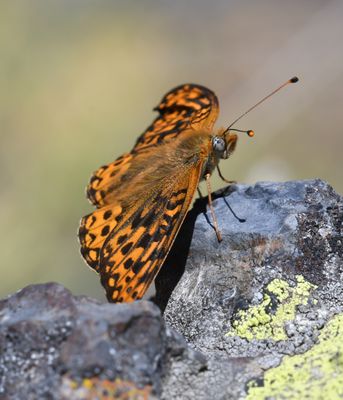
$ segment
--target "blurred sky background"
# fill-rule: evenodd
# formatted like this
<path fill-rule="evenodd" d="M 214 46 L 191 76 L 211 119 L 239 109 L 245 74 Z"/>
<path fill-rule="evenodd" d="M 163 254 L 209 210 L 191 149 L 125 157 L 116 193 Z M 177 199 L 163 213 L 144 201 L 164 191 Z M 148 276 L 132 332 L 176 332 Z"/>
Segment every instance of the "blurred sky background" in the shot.
<path fill-rule="evenodd" d="M 215 91 L 220 101 L 221 111 L 218 126 L 230 124 L 236 117 L 277 86 L 296 74 L 301 82 L 286 88 L 238 123 L 237 128 L 254 129 L 256 134 L 252 139 L 243 134 L 232 158 L 221 163 L 222 172 L 228 178 L 248 183 L 264 180 L 284 180 L 318 178 L 326 179 L 339 193 L 343 193 L 342 169 L 343 75 L 343 0 L 249 0 L 139 0 L 33 0 L 29 1 L 3 0 L 0 4 L 0 215 L 1 268 L 0 297 L 31 283 L 56 281 L 65 285 L 76 294 L 86 294 L 105 299 L 98 278 L 81 260 L 76 233 L 80 217 L 93 209 L 85 198 L 84 189 L 93 170 L 131 149 L 137 136 L 147 127 L 155 116 L 152 109 L 166 92 L 175 86 L 185 82 L 200 83 Z M 213 181 L 214 189 L 224 186 L 216 177 Z"/>

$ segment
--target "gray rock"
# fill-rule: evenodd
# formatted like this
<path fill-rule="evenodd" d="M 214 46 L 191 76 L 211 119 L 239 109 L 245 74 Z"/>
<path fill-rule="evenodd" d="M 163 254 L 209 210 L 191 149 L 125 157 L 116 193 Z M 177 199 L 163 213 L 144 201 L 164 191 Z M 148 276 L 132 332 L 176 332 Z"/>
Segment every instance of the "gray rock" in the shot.
<path fill-rule="evenodd" d="M 342 241 L 343 201 L 328 184 L 319 180 L 278 183 L 259 183 L 253 186 L 237 185 L 230 187 L 229 191 L 220 193 L 214 204 L 223 240 L 220 244 L 209 222 L 211 218 L 210 213 L 199 215 L 195 223 L 193 237 L 183 275 L 168 301 L 163 297 L 163 293 L 168 293 L 168 277 L 173 274 L 174 261 L 169 259 L 157 281 L 157 302 L 165 309 L 164 316 L 167 323 L 183 335 L 192 347 L 206 355 L 208 359 L 208 367 L 201 380 L 197 375 L 191 380 L 180 375 L 177 384 L 174 376 L 172 385 L 165 384 L 164 398 L 197 399 L 219 398 L 232 399 L 245 398 L 248 383 L 253 377 L 257 381 L 262 379 L 264 370 L 277 366 L 285 354 L 295 355 L 306 352 L 317 343 L 321 329 L 335 315 L 343 312 L 343 252 Z M 229 207 L 241 218 L 246 222 L 240 222 L 231 211 Z M 199 201 L 198 208 L 204 207 Z"/>

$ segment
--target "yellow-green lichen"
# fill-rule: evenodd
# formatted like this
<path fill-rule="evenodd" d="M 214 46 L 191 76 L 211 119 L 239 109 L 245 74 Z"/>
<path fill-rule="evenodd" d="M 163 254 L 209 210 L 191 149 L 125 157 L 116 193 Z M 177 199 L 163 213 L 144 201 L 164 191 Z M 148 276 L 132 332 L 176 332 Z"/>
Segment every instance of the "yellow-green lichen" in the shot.
<path fill-rule="evenodd" d="M 253 306 L 245 310 L 240 310 L 236 315 L 235 319 L 232 324 L 232 330 L 226 336 L 239 336 L 249 340 L 256 339 L 260 340 L 267 339 L 274 339 L 275 341 L 286 340 L 287 336 L 284 329 L 285 322 L 294 320 L 297 306 L 307 303 L 311 290 L 316 287 L 308 282 L 300 275 L 296 276 L 297 282 L 295 287 L 290 286 L 287 282 L 280 279 L 275 279 L 267 285 L 264 295 L 263 300 L 259 305 Z M 275 309 L 272 313 L 270 310 L 273 301 L 273 305 Z"/>
<path fill-rule="evenodd" d="M 254 400 L 271 399 L 275 400 L 282 399 L 334 400 L 343 398 L 343 315 L 338 315 L 329 322 L 323 329 L 319 337 L 319 343 L 303 354 L 292 356 L 285 356 L 279 366 L 269 370 L 264 374 L 263 381 L 263 386 L 258 386 L 254 380 L 248 384 L 248 394 L 245 400 Z"/>

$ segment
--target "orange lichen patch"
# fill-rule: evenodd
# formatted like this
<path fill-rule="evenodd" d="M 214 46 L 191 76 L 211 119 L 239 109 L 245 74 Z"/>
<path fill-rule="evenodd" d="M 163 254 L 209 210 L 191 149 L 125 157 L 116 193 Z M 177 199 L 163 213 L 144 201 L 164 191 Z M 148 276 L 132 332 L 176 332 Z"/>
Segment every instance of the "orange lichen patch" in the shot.
<path fill-rule="evenodd" d="M 150 400 L 157 399 L 152 394 L 152 389 L 151 385 L 147 385 L 142 388 L 137 387 L 133 382 L 117 379 L 114 381 L 106 380 L 102 380 L 98 378 L 83 379 L 80 383 L 66 376 L 64 376 L 62 380 L 61 394 L 63 399 L 84 400 L 92 400 L 96 399 L 101 400 L 111 400 L 115 399 L 122 400 Z"/>

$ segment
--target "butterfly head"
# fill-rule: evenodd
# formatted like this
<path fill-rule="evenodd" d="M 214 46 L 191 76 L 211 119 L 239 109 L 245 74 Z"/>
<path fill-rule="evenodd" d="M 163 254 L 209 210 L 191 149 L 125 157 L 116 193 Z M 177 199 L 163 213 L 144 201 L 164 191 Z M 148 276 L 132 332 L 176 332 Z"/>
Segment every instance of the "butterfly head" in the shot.
<path fill-rule="evenodd" d="M 245 132 L 249 137 L 254 137 L 254 131 L 250 130 L 246 131 L 236 130 L 238 129 L 227 130 L 221 129 L 216 135 L 212 137 L 212 147 L 214 152 L 219 159 L 227 159 L 232 154 L 236 147 L 238 136 L 231 131 Z"/>

